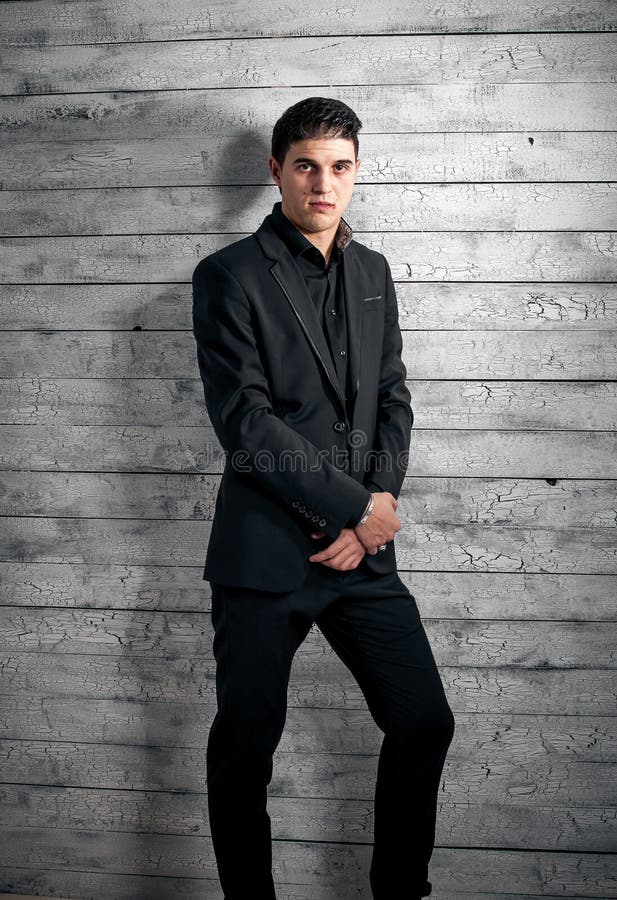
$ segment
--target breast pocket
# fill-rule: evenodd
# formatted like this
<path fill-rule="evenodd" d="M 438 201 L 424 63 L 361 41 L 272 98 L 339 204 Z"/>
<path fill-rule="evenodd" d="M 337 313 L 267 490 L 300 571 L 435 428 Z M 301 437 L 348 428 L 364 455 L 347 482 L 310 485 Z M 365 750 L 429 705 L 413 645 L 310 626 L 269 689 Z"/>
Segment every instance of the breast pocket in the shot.
<path fill-rule="evenodd" d="M 372 309 L 378 309 L 382 306 L 383 302 L 383 298 L 381 294 L 376 295 L 363 298 L 363 308 L 365 312 Z"/>

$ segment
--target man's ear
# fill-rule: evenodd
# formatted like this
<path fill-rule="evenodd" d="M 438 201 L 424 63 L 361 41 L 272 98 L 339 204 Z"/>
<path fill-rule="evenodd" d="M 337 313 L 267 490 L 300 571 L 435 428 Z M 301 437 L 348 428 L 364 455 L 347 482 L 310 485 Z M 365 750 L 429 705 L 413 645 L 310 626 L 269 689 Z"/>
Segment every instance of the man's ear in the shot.
<path fill-rule="evenodd" d="M 280 182 L 280 172 L 281 168 L 278 162 L 274 156 L 270 156 L 268 162 L 269 169 L 275 183 L 276 183 L 281 191 Z"/>

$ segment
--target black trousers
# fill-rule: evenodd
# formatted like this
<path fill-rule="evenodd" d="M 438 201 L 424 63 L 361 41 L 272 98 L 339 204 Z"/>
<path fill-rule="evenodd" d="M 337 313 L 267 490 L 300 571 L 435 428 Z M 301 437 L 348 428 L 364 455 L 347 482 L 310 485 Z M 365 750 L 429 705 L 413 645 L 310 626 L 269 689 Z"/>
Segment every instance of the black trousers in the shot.
<path fill-rule="evenodd" d="M 447 751 L 453 737 L 455 723 L 414 598 L 396 573 L 376 577 L 359 568 L 342 572 L 315 563 L 303 587 L 280 594 L 212 584 L 213 649 L 216 662 L 217 711 L 209 733 L 207 749 L 208 810 L 213 843 L 224 900 L 276 900 L 272 871 L 271 821 L 267 811 L 267 788 L 273 772 L 273 757 L 286 721 L 288 683 L 293 656 L 315 622 L 357 681 L 376 724 L 384 733 L 378 763 L 374 803 L 374 836 L 370 878 L 373 900 L 414 900 L 432 893 L 427 869 L 434 845 L 438 787 Z"/>

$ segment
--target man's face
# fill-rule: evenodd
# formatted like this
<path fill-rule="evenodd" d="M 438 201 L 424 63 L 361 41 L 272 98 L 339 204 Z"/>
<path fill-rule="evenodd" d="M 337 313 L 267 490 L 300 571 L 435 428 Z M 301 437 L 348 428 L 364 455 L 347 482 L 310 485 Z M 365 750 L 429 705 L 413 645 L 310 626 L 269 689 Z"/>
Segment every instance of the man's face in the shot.
<path fill-rule="evenodd" d="M 350 138 L 308 138 L 291 144 L 281 168 L 273 156 L 269 158 L 270 172 L 281 189 L 282 210 L 301 231 L 311 233 L 331 229 L 337 226 L 340 218 L 350 201 L 360 161 L 355 159 L 354 144 Z"/>

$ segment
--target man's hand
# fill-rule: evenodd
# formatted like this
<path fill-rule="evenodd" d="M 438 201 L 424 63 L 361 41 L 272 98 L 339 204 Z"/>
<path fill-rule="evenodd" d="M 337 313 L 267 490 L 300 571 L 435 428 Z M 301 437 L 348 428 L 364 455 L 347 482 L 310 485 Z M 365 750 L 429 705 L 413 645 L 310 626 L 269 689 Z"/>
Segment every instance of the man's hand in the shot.
<path fill-rule="evenodd" d="M 365 547 L 356 535 L 353 528 L 343 528 L 337 538 L 325 549 L 309 557 L 309 561 L 319 563 L 338 570 L 347 570 L 356 568 L 359 563 L 365 555 Z M 324 532 L 313 532 L 310 537 L 316 538 L 323 537 Z"/>
<path fill-rule="evenodd" d="M 401 529 L 401 523 L 395 512 L 398 506 L 398 501 L 390 492 L 373 492 L 374 507 L 367 520 L 363 525 L 357 525 L 353 530 L 364 547 L 370 555 L 375 555 L 378 551 L 379 546 L 393 540 L 396 534 Z"/>

